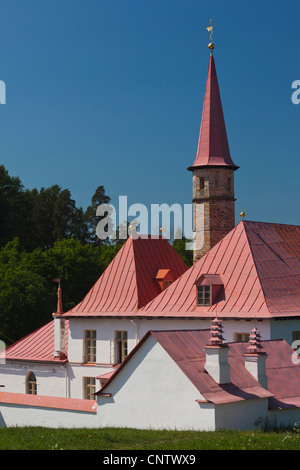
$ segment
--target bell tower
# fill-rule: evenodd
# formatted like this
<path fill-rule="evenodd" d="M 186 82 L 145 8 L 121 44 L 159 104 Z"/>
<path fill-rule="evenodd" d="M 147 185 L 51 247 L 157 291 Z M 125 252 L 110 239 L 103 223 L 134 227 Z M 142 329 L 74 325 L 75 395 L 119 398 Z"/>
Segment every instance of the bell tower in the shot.
<path fill-rule="evenodd" d="M 212 41 L 212 26 L 206 29 L 211 32 L 211 41 L 209 45 L 210 55 L 208 71 L 200 130 L 196 158 L 192 166 L 187 169 L 193 173 L 193 227 L 194 263 L 200 258 L 234 228 L 235 222 L 234 173 L 239 167 L 234 164 L 231 158 L 228 142 L 214 59 L 213 53 L 214 45 Z"/>

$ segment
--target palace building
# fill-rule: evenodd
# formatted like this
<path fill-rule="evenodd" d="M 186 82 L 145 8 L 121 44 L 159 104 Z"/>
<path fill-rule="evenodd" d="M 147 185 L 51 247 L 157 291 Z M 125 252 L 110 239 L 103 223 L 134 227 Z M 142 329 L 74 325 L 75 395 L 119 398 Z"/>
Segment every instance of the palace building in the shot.
<path fill-rule="evenodd" d="M 221 427 L 248 428 L 259 426 L 269 420 L 284 424 L 296 421 L 300 408 L 300 374 L 292 346 L 294 341 L 300 339 L 300 226 L 242 220 L 236 225 L 234 179 L 237 168 L 230 154 L 213 52 L 214 47 L 211 42 L 208 71 L 196 159 L 188 169 L 192 172 L 193 202 L 194 264 L 189 269 L 168 241 L 162 237 L 129 237 L 114 259 L 80 303 L 65 313 L 63 309 L 63 286 L 59 285 L 57 310 L 47 324 L 7 348 L 0 364 L 0 425 L 91 426 L 132 426 L 147 428 L 217 429 Z M 180 411 L 180 417 L 174 415 L 176 409 Z"/>

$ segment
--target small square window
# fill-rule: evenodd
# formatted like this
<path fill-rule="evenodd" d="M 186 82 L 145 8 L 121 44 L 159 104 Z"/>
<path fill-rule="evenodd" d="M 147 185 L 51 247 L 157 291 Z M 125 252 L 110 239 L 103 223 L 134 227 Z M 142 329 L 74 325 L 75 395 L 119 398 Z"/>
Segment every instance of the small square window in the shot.
<path fill-rule="evenodd" d="M 204 306 L 211 305 L 211 290 L 210 286 L 197 286 L 197 305 L 200 306 Z"/>
<path fill-rule="evenodd" d="M 292 334 L 292 346 L 294 350 L 297 350 L 299 345 L 298 341 L 300 341 L 300 331 L 293 331 Z M 294 343 L 296 344 L 293 344 Z"/>
<path fill-rule="evenodd" d="M 163 283 L 163 290 L 164 290 L 171 285 L 173 281 L 169 280 L 164 280 Z"/>
<path fill-rule="evenodd" d="M 250 334 L 248 333 L 234 333 L 234 341 L 237 342 L 248 342 L 250 339 Z"/>

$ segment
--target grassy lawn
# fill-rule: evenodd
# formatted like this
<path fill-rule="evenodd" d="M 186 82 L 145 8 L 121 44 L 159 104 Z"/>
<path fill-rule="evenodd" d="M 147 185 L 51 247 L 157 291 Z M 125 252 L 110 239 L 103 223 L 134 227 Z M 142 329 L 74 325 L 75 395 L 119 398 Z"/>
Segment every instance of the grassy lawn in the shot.
<path fill-rule="evenodd" d="M 298 429 L 291 431 L 273 432 L 251 431 L 225 431 L 207 432 L 185 431 L 155 431 L 149 430 L 145 431 L 130 429 L 71 429 L 27 428 L 0 428 L 0 450 L 120 450 L 177 450 L 181 451 L 214 450 L 300 450 L 300 433 Z"/>

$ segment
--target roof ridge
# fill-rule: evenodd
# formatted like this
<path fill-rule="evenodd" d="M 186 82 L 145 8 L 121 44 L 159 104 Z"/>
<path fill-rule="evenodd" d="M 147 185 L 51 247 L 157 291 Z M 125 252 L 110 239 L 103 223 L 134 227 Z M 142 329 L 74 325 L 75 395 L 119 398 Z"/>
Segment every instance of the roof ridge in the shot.
<path fill-rule="evenodd" d="M 269 307 L 267 302 L 265 290 L 264 289 L 261 280 L 257 267 L 256 259 L 255 258 L 252 247 L 250 242 L 249 235 L 246 228 L 247 223 L 244 222 L 246 221 L 241 221 L 242 225 L 244 226 L 244 230 L 246 237 L 247 242 L 249 247 L 250 254 L 252 259 L 254 268 L 257 275 L 258 282 L 262 291 L 266 307 L 269 313 L 270 313 Z M 254 314 L 254 319 L 256 319 L 256 314 Z"/>
<path fill-rule="evenodd" d="M 246 224 L 256 224 L 271 225 L 276 226 L 291 227 L 295 227 L 300 229 L 300 225 L 294 224 L 283 223 L 275 222 L 269 222 L 254 220 L 243 220 L 238 223 L 244 222 Z"/>

